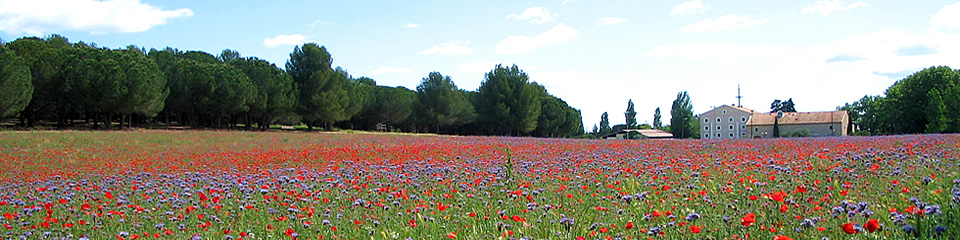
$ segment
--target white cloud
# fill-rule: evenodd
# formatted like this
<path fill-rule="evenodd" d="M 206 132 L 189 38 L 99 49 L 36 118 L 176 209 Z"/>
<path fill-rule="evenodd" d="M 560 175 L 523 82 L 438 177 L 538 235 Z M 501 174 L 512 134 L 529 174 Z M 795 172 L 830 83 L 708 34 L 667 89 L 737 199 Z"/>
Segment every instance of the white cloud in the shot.
<path fill-rule="evenodd" d="M 466 55 L 472 53 L 472 49 L 468 47 L 463 45 L 465 43 L 459 42 L 448 42 L 436 45 L 428 49 L 422 51 L 421 54 L 428 55 L 446 55 L 450 56 L 457 55 Z"/>
<path fill-rule="evenodd" d="M 855 3 L 846 4 L 841 0 L 819 0 L 812 5 L 808 6 L 803 9 L 803 13 L 808 14 L 818 14 L 822 16 L 826 16 L 832 13 L 851 9 L 861 7 L 870 6 L 866 3 L 861 1 L 853 2 Z"/>
<path fill-rule="evenodd" d="M 836 93 L 856 100 L 864 94 L 878 94 L 892 83 L 889 78 L 875 73 L 883 73 L 896 72 L 907 69 L 918 69 L 938 65 L 960 65 L 960 60 L 953 57 L 960 54 L 960 46 L 956 46 L 955 42 L 960 42 L 960 34 L 933 32 L 914 35 L 898 29 L 888 29 L 863 35 L 851 36 L 821 45 L 796 46 L 742 45 L 738 44 L 691 42 L 677 45 L 655 45 L 646 55 L 666 62 L 673 61 L 684 62 L 699 69 L 696 73 L 677 73 L 683 75 L 690 74 L 691 77 L 676 76 L 682 79 L 697 79 L 702 74 L 720 76 L 738 76 L 738 81 L 760 83 L 764 81 L 791 82 L 812 81 L 809 83 L 800 84 L 795 92 L 804 92 L 798 89 L 810 88 L 809 93 L 824 90 L 823 86 L 843 87 L 838 89 L 863 89 L 852 93 Z M 936 51 L 926 51 L 921 54 L 905 54 L 904 49 L 916 48 L 916 46 L 922 46 Z M 848 61 L 837 61 L 837 56 L 850 56 Z M 772 81 L 769 76 L 778 76 Z M 824 95 L 833 96 L 824 91 Z M 667 68 L 662 71 L 673 71 Z M 715 105 L 728 103 L 722 102 Z"/>
<path fill-rule="evenodd" d="M 764 58 L 769 58 L 792 54 L 798 50 L 798 48 L 769 46 L 747 46 L 734 44 L 718 43 L 689 42 L 679 45 L 656 45 L 645 55 L 658 58 L 679 57 L 684 59 L 697 60 L 704 60 L 704 59 L 729 61 L 730 60 L 738 60 Z"/>
<path fill-rule="evenodd" d="M 759 19 L 755 19 L 750 16 L 738 16 L 733 14 L 729 14 L 715 19 L 705 19 L 693 24 L 685 26 L 680 29 L 681 32 L 706 32 L 729 31 L 746 28 L 750 28 L 758 24 L 768 20 L 771 18 Z"/>
<path fill-rule="evenodd" d="M 387 67 L 381 67 L 371 71 L 371 74 L 375 74 L 376 75 L 380 74 L 401 73 L 408 73 L 413 72 L 413 70 L 409 68 L 405 68 L 389 66 L 385 66 Z"/>
<path fill-rule="evenodd" d="M 271 38 L 264 39 L 263 44 L 268 47 L 275 47 L 287 45 L 300 45 L 310 41 L 308 38 L 300 34 L 295 34 L 287 35 L 281 34 Z"/>
<path fill-rule="evenodd" d="M 24 34 L 38 35 L 60 31 L 82 31 L 95 34 L 144 32 L 156 26 L 166 24 L 169 19 L 193 16 L 193 11 L 187 8 L 172 10 L 165 10 L 143 3 L 138 0 L 107 0 L 103 1 L 89 0 L 0 0 L 0 31 L 16 34 Z"/>
<path fill-rule="evenodd" d="M 496 45 L 495 53 L 500 54 L 517 54 L 532 51 L 538 48 L 551 45 L 556 45 L 568 42 L 579 36 L 580 31 L 574 28 L 566 26 L 562 23 L 559 23 L 549 30 L 533 37 L 514 35 L 509 36 Z"/>
<path fill-rule="evenodd" d="M 935 14 L 933 16 L 930 21 L 933 26 L 934 30 L 941 29 L 960 30 L 960 2 L 952 4 L 945 6 Z"/>
<path fill-rule="evenodd" d="M 419 24 L 413 23 L 409 23 L 404 25 L 403 26 L 403 27 L 408 28 L 418 28 L 422 26 Z"/>
<path fill-rule="evenodd" d="M 628 22 L 627 21 L 627 19 L 618 17 L 603 17 L 598 20 L 598 26 L 611 25 L 619 24 Z"/>
<path fill-rule="evenodd" d="M 699 13 L 703 12 L 707 7 L 699 0 L 694 0 L 690 1 L 686 1 L 674 7 L 671 11 L 670 16 L 681 15 L 687 15 Z"/>
<path fill-rule="evenodd" d="M 494 69 L 496 65 L 502 63 L 496 62 L 485 61 L 481 62 L 476 62 L 466 63 L 459 66 L 458 69 L 460 72 L 469 73 L 486 73 Z"/>
<path fill-rule="evenodd" d="M 542 7 L 529 7 L 522 13 L 518 15 L 516 14 L 511 14 L 506 17 L 506 19 L 531 20 L 530 21 L 535 24 L 539 24 L 548 23 L 554 21 L 553 17 L 548 10 Z"/>

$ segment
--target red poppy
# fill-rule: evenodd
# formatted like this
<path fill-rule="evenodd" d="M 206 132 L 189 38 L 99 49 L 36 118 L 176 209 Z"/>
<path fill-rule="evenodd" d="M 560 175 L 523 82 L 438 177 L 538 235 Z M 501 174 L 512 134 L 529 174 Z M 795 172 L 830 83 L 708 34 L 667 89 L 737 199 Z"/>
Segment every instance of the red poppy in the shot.
<path fill-rule="evenodd" d="M 632 222 L 628 222 L 625 227 L 625 228 L 629 230 L 630 229 L 634 228 L 634 224 Z"/>
<path fill-rule="evenodd" d="M 755 219 L 755 214 L 751 213 L 748 213 L 746 216 L 741 219 L 741 224 L 744 226 L 750 226 L 757 221 Z"/>
<path fill-rule="evenodd" d="M 775 235 L 774 240 L 793 240 L 793 239 L 784 235 L 778 235 L 780 236 L 776 236 Z"/>
<path fill-rule="evenodd" d="M 845 233 L 849 234 L 853 234 L 857 233 L 857 231 L 852 223 L 846 223 L 842 225 L 841 228 Z"/>
<path fill-rule="evenodd" d="M 879 222 L 878 224 L 878 219 L 871 219 L 867 221 L 867 222 L 864 226 L 865 229 L 871 233 L 872 233 L 879 229 L 880 227 Z"/>
<path fill-rule="evenodd" d="M 778 192 L 775 192 L 770 195 L 771 199 L 772 199 L 779 202 L 784 202 L 786 194 L 782 191 Z"/>
<path fill-rule="evenodd" d="M 701 232 L 701 228 L 700 227 L 696 225 L 692 225 L 690 228 L 690 231 L 695 234 Z"/>

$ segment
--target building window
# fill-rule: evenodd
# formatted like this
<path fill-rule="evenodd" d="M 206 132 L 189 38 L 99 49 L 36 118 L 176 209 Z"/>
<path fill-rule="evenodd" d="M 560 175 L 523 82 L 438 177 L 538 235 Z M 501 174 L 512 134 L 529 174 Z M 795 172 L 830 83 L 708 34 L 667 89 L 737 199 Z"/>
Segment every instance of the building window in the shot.
<path fill-rule="evenodd" d="M 709 122 L 708 118 L 704 118 L 703 121 L 704 119 L 704 123 L 709 123 Z"/>
<path fill-rule="evenodd" d="M 746 129 L 746 126 L 745 125 L 741 125 L 741 128 L 739 129 L 744 130 Z"/>
<path fill-rule="evenodd" d="M 717 135 L 716 133 L 717 138 L 720 138 L 721 136 L 722 135 L 718 133 Z"/>
<path fill-rule="evenodd" d="M 733 125 L 729 125 L 729 130 L 733 130 L 734 128 L 734 126 Z"/>
<path fill-rule="evenodd" d="M 746 122 L 746 117 L 741 117 L 741 122 Z"/>
<path fill-rule="evenodd" d="M 734 118 L 732 117 L 731 117 L 727 120 L 732 123 L 733 121 L 734 123 Z"/>
<path fill-rule="evenodd" d="M 746 136 L 746 133 L 742 132 L 741 133 L 740 135 L 742 136 Z"/>
<path fill-rule="evenodd" d="M 717 126 L 717 130 L 721 130 L 721 126 Z"/>
<path fill-rule="evenodd" d="M 732 138 L 734 137 L 734 134 L 733 133 L 729 133 L 729 137 Z"/>
<path fill-rule="evenodd" d="M 721 118 L 717 118 L 716 120 L 718 124 L 719 123 L 721 122 Z"/>
<path fill-rule="evenodd" d="M 833 129 L 834 131 L 834 127 L 831 125 L 827 128 L 832 131 Z"/>
<path fill-rule="evenodd" d="M 726 115 L 728 113 L 726 112 L 728 111 L 724 110 L 723 109 L 722 114 Z"/>
<path fill-rule="evenodd" d="M 704 130 L 709 130 L 709 126 L 704 126 Z"/>
<path fill-rule="evenodd" d="M 754 130 L 755 132 L 759 132 L 759 128 L 757 127 L 755 127 Z"/>
<path fill-rule="evenodd" d="M 708 134 L 704 134 L 704 138 L 703 136 L 704 139 L 709 139 L 709 135 Z"/>

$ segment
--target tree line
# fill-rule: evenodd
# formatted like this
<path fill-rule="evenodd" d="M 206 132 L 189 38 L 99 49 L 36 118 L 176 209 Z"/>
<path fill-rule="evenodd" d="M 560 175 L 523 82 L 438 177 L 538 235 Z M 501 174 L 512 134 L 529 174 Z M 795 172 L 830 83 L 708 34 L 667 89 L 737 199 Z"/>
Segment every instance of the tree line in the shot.
<path fill-rule="evenodd" d="M 663 125 L 661 118 L 661 111 L 658 106 L 654 111 L 652 125 L 648 124 L 638 124 L 636 117 L 637 113 L 632 99 L 628 99 L 627 107 L 624 113 L 625 120 L 625 124 L 610 125 L 608 112 L 602 113 L 599 125 L 594 125 L 593 129 L 585 135 L 592 138 L 602 138 L 625 129 L 657 129 L 672 133 L 675 138 L 683 139 L 688 138 L 699 138 L 700 134 L 698 117 L 693 113 L 693 109 L 689 94 L 685 91 L 678 93 L 676 98 L 672 103 L 670 112 L 671 116 L 669 125 Z M 641 138 L 631 131 L 630 139 Z"/>
<path fill-rule="evenodd" d="M 101 129 L 164 125 L 198 128 L 225 128 L 266 129 L 275 124 L 304 124 L 307 128 L 405 131 L 473 135 L 495 135 L 557 137 L 571 137 L 583 135 L 581 113 L 534 81 L 518 67 L 498 65 L 485 75 L 480 87 L 474 92 L 458 88 L 450 77 L 437 72 L 430 72 L 413 91 L 404 87 L 381 86 L 369 77 L 353 77 L 342 67 L 333 67 L 331 54 L 323 47 L 311 42 L 295 47 L 283 69 L 265 60 L 254 57 L 242 57 L 239 52 L 228 49 L 216 56 L 202 51 L 183 51 L 173 48 L 147 50 L 135 46 L 119 49 L 102 48 L 83 42 L 71 43 L 64 36 L 52 35 L 46 38 L 26 37 L 0 45 L 0 117 L 17 119 L 17 124 L 30 128 L 45 124 L 67 129 L 88 126 Z"/>
<path fill-rule="evenodd" d="M 856 128 L 854 134 L 861 135 L 911 134 L 926 133 L 960 133 L 960 70 L 956 70 L 946 66 L 939 66 L 924 69 L 897 81 L 885 91 L 883 95 L 868 95 L 855 102 L 845 104 L 837 109 L 849 111 L 851 124 Z"/>

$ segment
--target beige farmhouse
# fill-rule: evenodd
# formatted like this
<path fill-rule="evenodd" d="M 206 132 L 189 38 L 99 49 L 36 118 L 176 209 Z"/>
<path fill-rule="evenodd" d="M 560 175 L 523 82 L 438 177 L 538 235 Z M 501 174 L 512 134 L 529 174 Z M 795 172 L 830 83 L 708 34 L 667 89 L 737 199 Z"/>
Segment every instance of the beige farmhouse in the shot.
<path fill-rule="evenodd" d="M 764 138 L 773 138 L 774 127 L 778 113 L 757 112 L 743 107 L 728 105 L 722 105 L 699 115 L 701 132 L 701 138 L 705 139 Z M 805 131 L 812 137 L 833 136 L 847 136 L 850 117 L 846 111 L 831 111 L 829 112 L 793 112 L 783 113 L 778 122 L 781 136 L 786 136 L 791 133 Z"/>
<path fill-rule="evenodd" d="M 755 112 L 752 110 L 741 107 L 730 105 L 722 105 L 699 115 L 700 120 L 700 133 L 702 139 L 717 139 L 728 138 L 728 139 L 748 137 L 749 132 L 747 124 L 749 120 Z"/>

